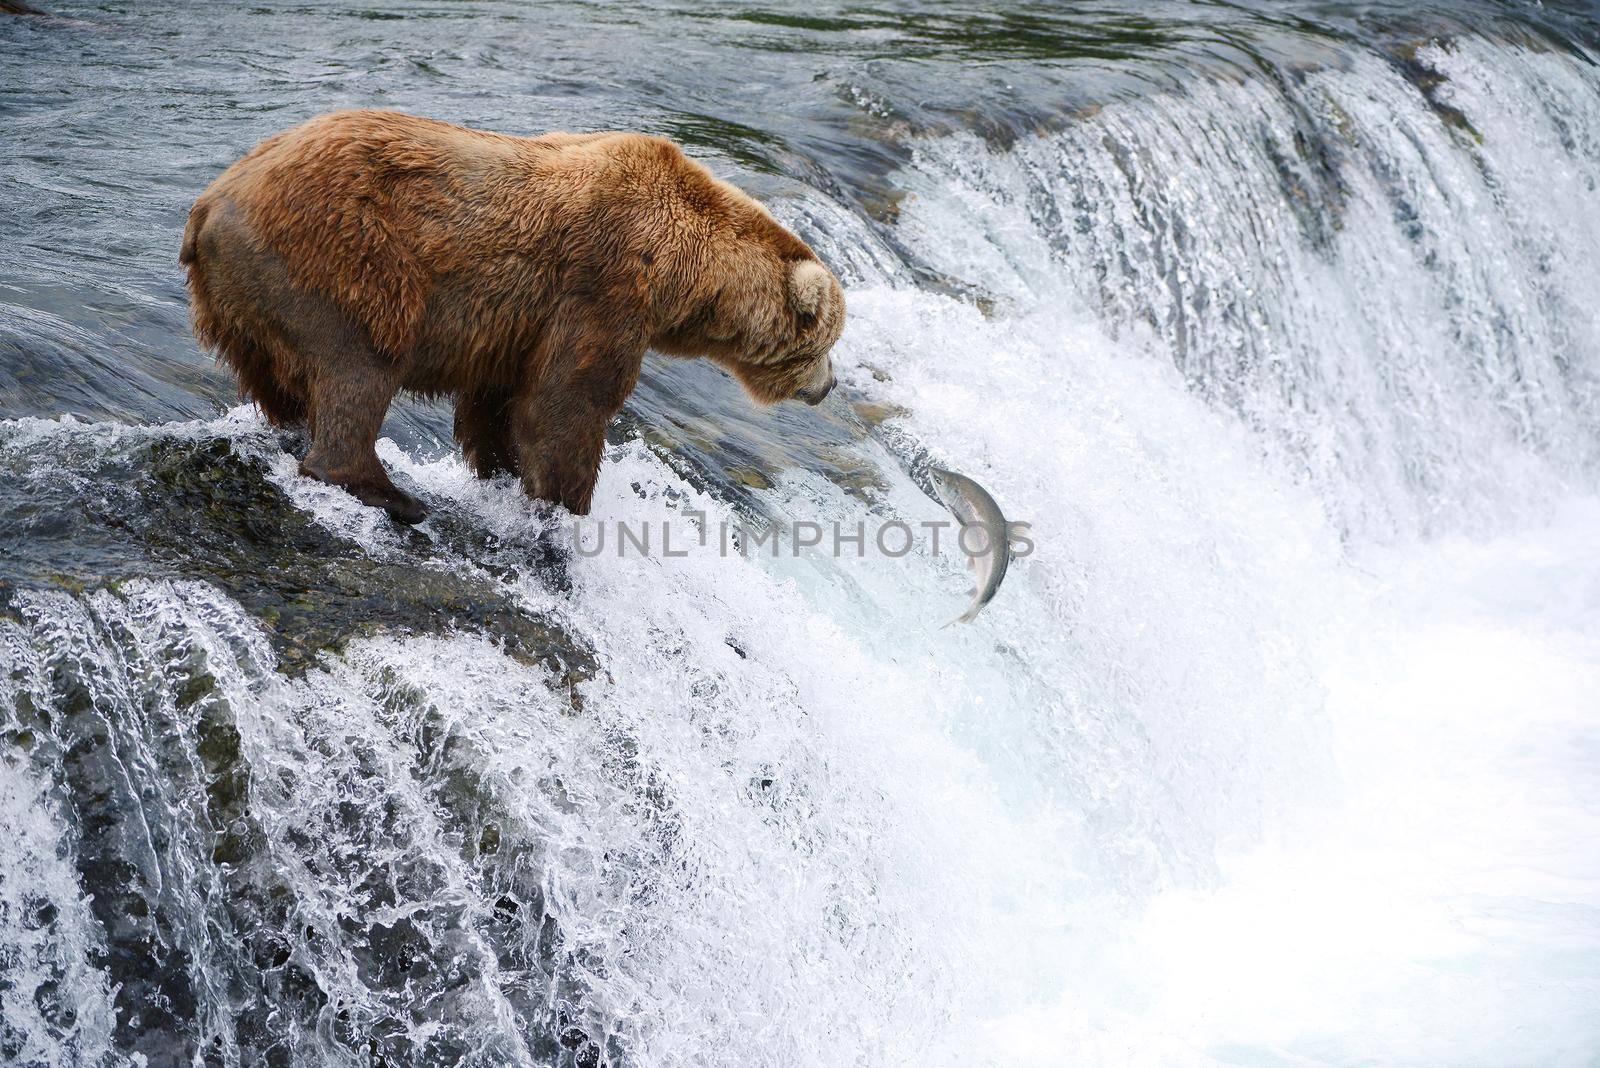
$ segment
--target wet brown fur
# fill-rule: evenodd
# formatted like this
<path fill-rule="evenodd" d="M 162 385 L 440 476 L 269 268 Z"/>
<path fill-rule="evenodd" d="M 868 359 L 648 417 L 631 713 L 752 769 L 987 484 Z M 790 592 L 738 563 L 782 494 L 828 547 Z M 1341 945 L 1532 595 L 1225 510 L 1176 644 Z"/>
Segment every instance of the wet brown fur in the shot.
<path fill-rule="evenodd" d="M 716 179 L 665 139 L 630 133 L 512 137 L 395 113 L 360 111 L 330 114 L 266 140 L 221 175 L 192 207 L 179 258 L 187 266 L 196 335 L 236 369 L 242 390 L 275 423 L 310 422 L 313 442 L 302 469 L 412 522 L 423 514 L 420 504 L 393 486 L 372 447 L 396 391 L 456 398 L 455 433 L 471 466 L 483 478 L 504 470 L 520 475 L 527 493 L 586 513 L 603 449 L 605 427 L 634 387 L 646 348 L 681 357 L 707 356 L 732 372 L 761 404 L 817 390 L 845 315 L 841 288 L 808 247 L 741 191 Z"/>

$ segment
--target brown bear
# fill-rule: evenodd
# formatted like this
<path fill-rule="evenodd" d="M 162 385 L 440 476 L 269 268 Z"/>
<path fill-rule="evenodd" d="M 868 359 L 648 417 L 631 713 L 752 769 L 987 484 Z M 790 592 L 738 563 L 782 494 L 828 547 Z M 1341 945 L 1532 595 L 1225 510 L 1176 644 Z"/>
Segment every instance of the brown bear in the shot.
<path fill-rule="evenodd" d="M 514 473 L 528 494 L 586 514 L 603 452 L 605 428 L 636 384 L 646 350 L 710 359 L 731 372 L 762 405 L 793 397 L 818 404 L 835 383 L 829 353 L 844 325 L 842 287 L 809 247 L 743 192 L 714 177 L 667 139 L 631 133 L 503 135 L 397 113 L 351 110 L 327 115 L 269 138 L 225 171 L 193 204 L 182 243 L 197 337 L 235 368 L 242 394 L 255 401 L 273 424 L 307 421 L 313 441 L 300 469 L 410 523 L 427 515 L 421 503 L 394 486 L 373 448 L 395 392 L 455 397 L 455 435 L 478 476 Z"/>

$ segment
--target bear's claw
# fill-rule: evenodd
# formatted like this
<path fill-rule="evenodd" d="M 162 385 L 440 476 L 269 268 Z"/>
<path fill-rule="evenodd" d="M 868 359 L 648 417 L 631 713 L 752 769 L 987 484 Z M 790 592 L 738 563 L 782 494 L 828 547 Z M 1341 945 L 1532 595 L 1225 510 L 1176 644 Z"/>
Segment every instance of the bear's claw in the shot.
<path fill-rule="evenodd" d="M 395 520 L 406 525 L 414 525 L 427 518 L 429 511 L 419 500 L 396 487 L 385 478 L 382 485 L 371 485 L 371 479 L 349 480 L 335 477 L 309 457 L 300 464 L 300 474 L 343 489 L 365 505 L 383 509 Z"/>
<path fill-rule="evenodd" d="M 396 521 L 406 525 L 415 525 L 428 517 L 429 509 L 415 498 L 396 489 L 387 499 L 365 502 L 384 509 Z"/>

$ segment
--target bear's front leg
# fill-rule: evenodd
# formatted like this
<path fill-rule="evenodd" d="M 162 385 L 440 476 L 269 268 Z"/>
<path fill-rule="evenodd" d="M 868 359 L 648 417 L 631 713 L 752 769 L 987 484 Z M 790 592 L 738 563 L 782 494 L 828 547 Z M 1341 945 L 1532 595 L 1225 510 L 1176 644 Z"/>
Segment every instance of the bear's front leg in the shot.
<path fill-rule="evenodd" d="M 644 352 L 643 344 L 627 346 L 584 346 L 566 354 L 571 363 L 564 373 L 553 373 L 527 391 L 516 403 L 511 430 L 524 490 L 530 497 L 560 504 L 576 515 L 587 515 L 604 448 L 606 428 L 636 384 Z"/>
<path fill-rule="evenodd" d="M 508 390 L 485 389 L 464 393 L 457 397 L 454 424 L 454 436 L 462 447 L 464 457 L 478 478 L 489 479 L 502 472 L 519 474 L 517 453 L 511 441 L 511 427 L 513 398 Z"/>
<path fill-rule="evenodd" d="M 513 434 L 518 452 L 522 486 L 529 497 L 562 505 L 576 515 L 587 514 L 600 465 L 610 413 L 589 407 L 535 401 L 514 421 Z"/>

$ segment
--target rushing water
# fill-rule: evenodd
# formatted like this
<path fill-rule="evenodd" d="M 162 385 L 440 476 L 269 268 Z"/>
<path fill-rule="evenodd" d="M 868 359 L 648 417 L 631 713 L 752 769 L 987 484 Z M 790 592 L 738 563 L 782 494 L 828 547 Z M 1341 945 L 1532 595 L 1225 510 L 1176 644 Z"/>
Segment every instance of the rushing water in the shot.
<path fill-rule="evenodd" d="M 1593 1064 L 1600 1055 L 1600 271 L 1600 14 L 1585 4 L 1104 3 L 1019 12 L 970 4 L 777 7 L 351 1 L 246 5 L 53 3 L 51 17 L 0 17 L 0 888 L 0 1061 L 28 1065 Z M 951 556 L 722 556 L 713 540 L 681 557 L 585 556 L 509 482 L 476 483 L 450 447 L 445 409 L 397 407 L 380 453 L 434 517 L 409 530 L 296 473 L 296 436 L 271 432 L 191 339 L 175 247 L 190 200 L 258 139 L 319 111 L 386 106 L 501 130 L 633 128 L 668 134 L 770 204 L 847 280 L 852 319 L 836 354 L 842 386 L 823 408 L 757 411 L 709 365 L 653 361 L 613 435 L 593 507 L 601 521 L 932 521 L 921 470 L 932 459 L 980 478 L 1038 543 L 974 626 L 941 630 L 969 583 Z"/>

